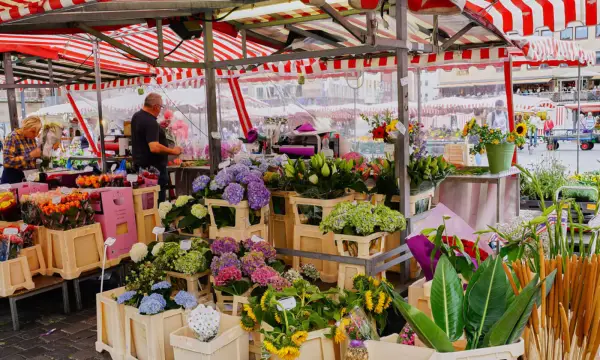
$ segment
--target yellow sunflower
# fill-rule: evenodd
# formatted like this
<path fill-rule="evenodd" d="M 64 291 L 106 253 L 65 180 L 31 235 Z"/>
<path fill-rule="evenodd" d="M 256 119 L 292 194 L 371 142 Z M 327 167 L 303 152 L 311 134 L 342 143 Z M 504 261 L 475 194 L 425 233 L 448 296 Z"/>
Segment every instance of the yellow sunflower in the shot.
<path fill-rule="evenodd" d="M 492 140 L 492 144 L 495 145 L 497 145 L 501 142 L 497 139 L 493 139 L 495 140 Z"/>
<path fill-rule="evenodd" d="M 525 136 L 525 135 L 527 131 L 527 126 L 523 123 L 516 125 L 516 130 L 515 130 L 518 136 Z"/>
<path fill-rule="evenodd" d="M 308 332 L 304 331 L 299 331 L 295 333 L 294 333 L 291 338 L 292 341 L 295 345 L 300 346 L 306 341 L 308 336 Z"/>
<path fill-rule="evenodd" d="M 512 143 L 516 140 L 515 139 L 514 135 L 510 134 L 507 138 L 507 141 L 511 143 Z"/>

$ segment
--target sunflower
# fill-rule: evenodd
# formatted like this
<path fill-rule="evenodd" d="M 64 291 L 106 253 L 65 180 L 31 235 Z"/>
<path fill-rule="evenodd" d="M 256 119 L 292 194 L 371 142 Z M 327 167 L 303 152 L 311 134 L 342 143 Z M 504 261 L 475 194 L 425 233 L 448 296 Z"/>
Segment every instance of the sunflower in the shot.
<path fill-rule="evenodd" d="M 308 336 L 308 332 L 304 331 L 299 331 L 292 335 L 291 339 L 294 344 L 298 346 L 300 346 L 307 340 Z"/>
<path fill-rule="evenodd" d="M 501 142 L 497 139 L 493 139 L 495 140 L 492 140 L 492 144 L 495 145 L 497 145 Z"/>
<path fill-rule="evenodd" d="M 523 123 L 516 125 L 516 132 L 518 136 L 525 136 L 525 135 L 527 131 L 527 126 Z"/>
<path fill-rule="evenodd" d="M 507 137 L 507 141 L 511 143 L 513 143 L 515 140 L 515 136 L 511 134 Z"/>

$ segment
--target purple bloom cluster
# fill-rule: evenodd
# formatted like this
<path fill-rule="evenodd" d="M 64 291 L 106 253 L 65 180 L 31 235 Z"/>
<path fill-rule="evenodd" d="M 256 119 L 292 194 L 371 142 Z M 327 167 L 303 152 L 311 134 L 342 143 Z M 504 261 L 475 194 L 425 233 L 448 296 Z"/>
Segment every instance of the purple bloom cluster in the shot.
<path fill-rule="evenodd" d="M 263 253 L 262 254 L 266 262 L 269 262 L 275 260 L 276 255 L 276 251 L 274 247 L 270 245 L 267 241 L 253 242 L 250 240 L 252 243 L 252 247 L 251 245 L 250 250 L 253 252 Z"/>
<path fill-rule="evenodd" d="M 258 174 L 254 171 L 250 171 L 252 172 L 247 173 L 239 182 L 246 185 L 253 182 L 263 182 L 262 176 Z"/>
<path fill-rule="evenodd" d="M 210 181 L 210 177 L 206 175 L 202 175 L 200 176 L 199 176 L 193 181 L 192 186 L 192 191 L 195 193 L 204 190 L 209 183 Z"/>
<path fill-rule="evenodd" d="M 254 210 L 258 210 L 268 205 L 270 200 L 270 191 L 266 187 L 262 181 L 250 182 L 247 187 L 248 191 L 248 199 L 250 208 Z"/>
<path fill-rule="evenodd" d="M 227 170 L 229 169 L 224 169 L 217 173 L 217 174 L 214 179 L 215 182 L 218 187 L 218 189 L 222 189 L 229 185 L 230 183 L 234 181 L 234 176 Z"/>
<path fill-rule="evenodd" d="M 244 165 L 248 167 L 252 166 L 252 160 L 249 158 L 243 158 L 239 160 L 239 163 Z"/>
<path fill-rule="evenodd" d="M 265 266 L 265 259 L 262 253 L 254 251 L 248 253 L 241 258 L 242 265 L 242 270 L 245 275 L 251 277 L 256 270 L 261 267 Z"/>
<path fill-rule="evenodd" d="M 211 249 L 212 253 L 216 256 L 220 256 L 226 253 L 236 253 L 240 251 L 239 243 L 234 239 L 230 237 L 225 237 L 214 240 L 211 245 Z"/>
<path fill-rule="evenodd" d="M 252 282 L 257 284 L 261 286 L 266 286 L 269 284 L 269 280 L 274 277 L 279 276 L 279 274 L 274 269 L 269 266 L 264 266 L 255 270 L 251 277 Z"/>
<path fill-rule="evenodd" d="M 118 304 L 122 304 L 130 300 L 136 295 L 136 291 L 127 291 L 119 296 L 118 295 L 117 302 Z"/>
<path fill-rule="evenodd" d="M 141 314 L 152 315 L 156 314 L 164 310 L 166 306 L 166 301 L 162 295 L 155 293 L 148 296 L 144 296 L 140 303 L 139 311 Z"/>
<path fill-rule="evenodd" d="M 236 254 L 232 253 L 225 253 L 222 255 L 213 257 L 211 265 L 211 270 L 214 276 L 217 276 L 221 270 L 227 267 L 233 266 L 240 269 L 241 263 Z"/>
<path fill-rule="evenodd" d="M 222 198 L 232 205 L 237 205 L 243 200 L 244 196 L 244 188 L 240 184 L 231 182 L 225 189 Z"/>

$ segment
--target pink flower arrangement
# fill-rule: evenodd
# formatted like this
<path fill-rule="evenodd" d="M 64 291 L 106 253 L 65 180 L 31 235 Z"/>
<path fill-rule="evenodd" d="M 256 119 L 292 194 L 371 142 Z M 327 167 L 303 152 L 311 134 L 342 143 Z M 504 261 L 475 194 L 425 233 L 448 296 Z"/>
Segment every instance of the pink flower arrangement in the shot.
<path fill-rule="evenodd" d="M 258 269 L 265 266 L 265 259 L 262 253 L 255 251 L 251 251 L 243 256 L 241 259 L 243 273 L 248 276 L 252 276 L 253 273 Z"/>
<path fill-rule="evenodd" d="M 215 278 L 215 285 L 220 286 L 227 286 L 230 282 L 235 281 L 241 280 L 242 276 L 241 271 L 237 267 L 233 266 L 228 266 L 230 267 L 223 268 L 218 274 Z"/>
<path fill-rule="evenodd" d="M 291 284 L 288 280 L 278 275 L 272 277 L 267 281 L 269 285 L 270 285 L 277 291 L 282 291 L 286 288 L 291 286 Z"/>
<path fill-rule="evenodd" d="M 278 277 L 280 275 L 274 269 L 269 266 L 264 266 L 259 268 L 254 271 L 251 277 L 252 282 L 257 284 L 261 286 L 265 286 L 269 285 L 269 280 L 274 277 Z"/>

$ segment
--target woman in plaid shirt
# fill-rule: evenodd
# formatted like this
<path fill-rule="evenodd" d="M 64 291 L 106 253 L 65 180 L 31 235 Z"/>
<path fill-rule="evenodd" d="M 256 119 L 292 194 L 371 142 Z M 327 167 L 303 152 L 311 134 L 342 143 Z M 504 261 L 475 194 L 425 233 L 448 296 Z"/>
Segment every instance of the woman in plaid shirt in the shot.
<path fill-rule="evenodd" d="M 39 134 L 42 127 L 42 123 L 40 118 L 36 116 L 31 116 L 24 119 L 22 123 L 22 127 L 11 132 L 5 140 L 3 152 L 3 164 L 4 168 L 1 180 L 1 184 L 9 184 L 21 182 L 25 178 L 24 171 L 36 168 L 36 159 L 40 157 L 42 153 L 36 142 L 36 138 Z"/>

